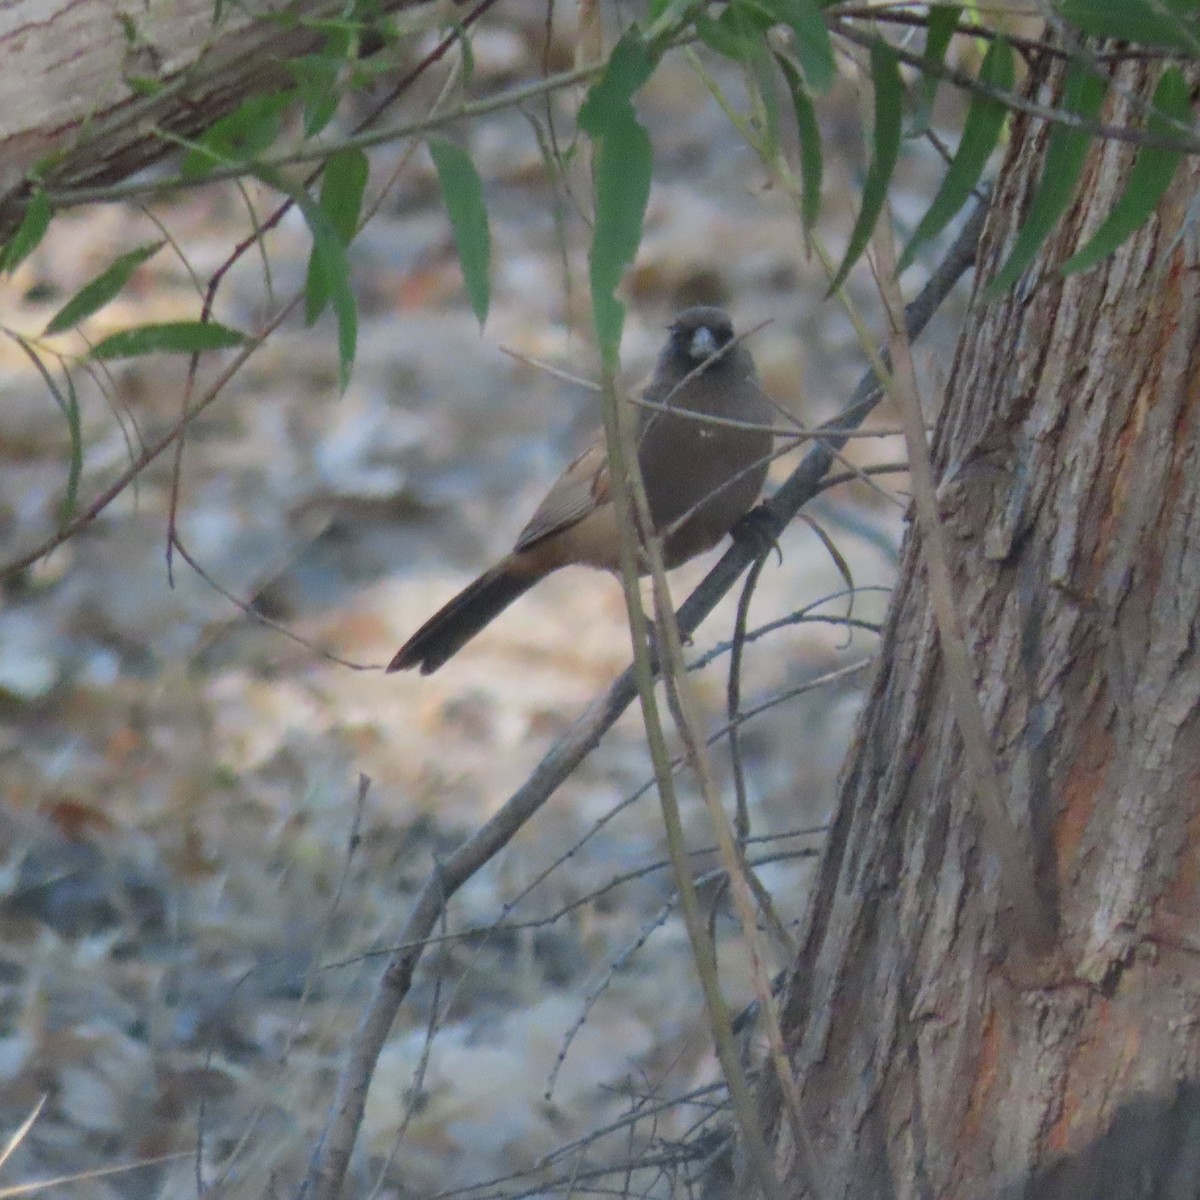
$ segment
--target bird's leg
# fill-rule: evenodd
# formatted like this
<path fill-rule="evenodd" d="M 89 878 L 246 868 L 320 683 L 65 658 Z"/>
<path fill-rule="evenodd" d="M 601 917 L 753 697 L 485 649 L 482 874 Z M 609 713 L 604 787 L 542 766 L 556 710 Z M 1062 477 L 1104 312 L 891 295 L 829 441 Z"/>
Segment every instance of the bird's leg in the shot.
<path fill-rule="evenodd" d="M 765 557 L 772 549 L 778 554 L 781 563 L 782 557 L 779 541 L 784 525 L 768 500 L 764 501 L 743 515 L 732 528 L 731 535 L 735 540 L 749 543 L 754 550 L 756 557 Z"/>

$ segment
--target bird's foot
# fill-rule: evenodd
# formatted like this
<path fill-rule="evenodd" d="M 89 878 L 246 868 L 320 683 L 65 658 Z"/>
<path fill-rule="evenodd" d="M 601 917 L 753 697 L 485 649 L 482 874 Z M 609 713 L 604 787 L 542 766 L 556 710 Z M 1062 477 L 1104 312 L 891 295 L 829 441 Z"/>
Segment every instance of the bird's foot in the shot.
<path fill-rule="evenodd" d="M 749 511 L 734 525 L 731 534 L 735 541 L 745 542 L 751 546 L 756 557 L 764 557 L 773 550 L 779 555 L 780 562 L 782 562 L 782 554 L 779 544 L 779 539 L 783 529 L 783 523 L 768 502 L 763 502 Z"/>

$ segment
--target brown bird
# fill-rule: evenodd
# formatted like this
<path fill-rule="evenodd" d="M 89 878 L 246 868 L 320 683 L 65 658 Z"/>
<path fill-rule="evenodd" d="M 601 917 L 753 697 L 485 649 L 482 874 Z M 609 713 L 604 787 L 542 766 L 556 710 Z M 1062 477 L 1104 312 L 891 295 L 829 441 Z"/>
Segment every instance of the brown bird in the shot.
<path fill-rule="evenodd" d="M 772 452 L 772 403 L 760 388 L 750 352 L 735 339 L 730 317 L 718 307 L 694 307 L 686 310 L 674 321 L 637 415 L 637 454 L 655 532 L 661 539 L 665 567 L 672 568 L 715 545 L 751 507 L 759 495 Z M 512 551 L 440 609 L 403 645 L 387 668 L 388 672 L 419 667 L 422 674 L 431 674 L 529 588 L 560 567 L 579 564 L 620 572 L 618 515 L 613 501 L 603 431 L 599 431 L 563 472 L 520 534 Z"/>

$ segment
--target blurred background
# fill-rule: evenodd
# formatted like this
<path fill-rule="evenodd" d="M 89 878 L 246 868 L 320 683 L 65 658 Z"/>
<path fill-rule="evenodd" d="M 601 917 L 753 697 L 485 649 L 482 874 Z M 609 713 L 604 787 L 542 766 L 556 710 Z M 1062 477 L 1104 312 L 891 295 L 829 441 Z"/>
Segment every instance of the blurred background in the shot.
<path fill-rule="evenodd" d="M 171 586 L 164 555 L 175 458 L 167 451 L 78 536 L 4 584 L 0 640 L 0 1122 L 12 1130 L 45 1095 L 40 1117 L 0 1175 L 4 1185 L 181 1151 L 185 1157 L 86 1182 L 87 1196 L 194 1196 L 198 1173 L 219 1195 L 262 1196 L 304 1167 L 364 1000 L 419 888 L 439 859 L 500 806 L 579 713 L 629 661 L 620 585 L 578 568 L 538 586 L 434 677 L 385 676 L 379 668 L 434 608 L 504 552 L 599 413 L 594 393 L 521 360 L 538 359 L 586 380 L 597 374 L 588 332 L 586 174 L 550 179 L 538 138 L 571 140 L 576 92 L 453 128 L 484 177 L 493 244 L 492 313 L 480 331 L 464 294 L 452 235 L 427 150 L 404 142 L 374 151 L 368 196 L 387 184 L 380 209 L 349 251 L 362 322 L 354 378 L 339 397 L 333 322 L 287 321 L 194 424 L 180 460 L 180 537 L 214 583 L 296 637 L 256 620 L 177 558 Z M 579 1176 L 682 1141 L 714 1116 L 713 1099 L 658 1107 L 718 1079 L 651 791 L 624 805 L 650 777 L 639 713 L 632 710 L 509 849 L 458 894 L 379 1067 L 352 1185 L 356 1195 L 551 1194 Z M 666 60 L 637 102 L 654 144 L 655 178 L 641 251 L 626 284 L 625 378 L 632 385 L 650 369 L 674 313 L 693 302 L 725 305 L 750 341 L 766 390 L 809 427 L 839 410 L 865 367 L 852 327 L 804 249 L 797 216 L 682 56 Z M 58 216 L 45 243 L 0 288 L 0 325 L 32 334 L 115 255 L 169 233 L 172 240 L 85 329 L 91 339 L 142 322 L 196 317 L 197 289 L 278 200 L 251 182 L 198 188 L 155 204 L 92 207 Z M 744 751 L 760 874 L 785 920 L 795 922 L 869 668 L 770 706 L 744 726 Z M 43 379 L 14 342 L 0 338 L 0 553 L 9 562 L 54 531 L 66 487 L 70 432 Z M 86 452 L 79 496 L 84 506 L 179 418 L 186 364 L 157 357 L 109 364 L 100 385 L 77 372 Z M 905 515 L 904 476 L 829 491 L 809 508 L 854 572 L 854 618 L 882 619 Z M 834 622 L 792 624 L 747 647 L 744 710 L 872 656 L 875 637 Z M 485 95 L 573 60 L 572 12 L 556 5 L 549 49 L 543 4 L 508 0 L 475 30 L 473 95 Z M 811 528 L 796 522 L 763 573 L 750 614 L 755 627 L 833 596 L 813 612 L 838 619 L 850 611 L 840 570 Z M 248 330 L 303 283 L 311 239 L 295 212 L 231 270 L 217 300 L 219 319 Z M 865 168 L 856 95 L 845 83 L 820 106 L 827 157 L 822 233 L 836 258 L 845 244 Z M 925 144 L 907 142 L 895 192 L 897 225 L 911 229 L 939 176 L 939 160 Z M 735 1008 L 753 997 L 736 926 L 716 885 L 709 887 L 726 991 Z M 917 349 L 931 412 L 950 362 L 962 296 L 945 307 Z M 696 675 L 712 730 L 723 725 L 727 655 Z M 698 1166 L 690 1150 L 643 1179 L 645 1194 L 671 1195 Z M 736 597 L 727 598 L 688 651 L 696 661 L 730 636 Z M 846 456 L 858 465 L 903 461 L 899 437 L 854 440 Z M 434 72 L 399 103 L 396 121 L 424 114 L 445 77 Z M 698 795 L 685 776 L 681 795 L 695 848 L 713 840 Z M 671 576 L 677 602 L 715 561 L 715 554 Z M 878 329 L 869 275 L 860 272 L 849 289 Z M 738 72 L 712 63 L 716 79 L 738 100 Z M 211 355 L 199 384 L 214 381 L 225 360 Z M 867 428 L 897 425 L 886 405 Z"/>

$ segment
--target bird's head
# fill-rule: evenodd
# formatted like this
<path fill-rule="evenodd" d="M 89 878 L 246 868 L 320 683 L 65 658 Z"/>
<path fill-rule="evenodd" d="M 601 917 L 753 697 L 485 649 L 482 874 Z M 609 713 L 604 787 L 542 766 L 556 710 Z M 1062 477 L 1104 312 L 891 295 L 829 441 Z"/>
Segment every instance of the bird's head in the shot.
<path fill-rule="evenodd" d="M 686 363 L 689 370 L 693 369 L 720 352 L 730 343 L 734 336 L 731 319 L 725 311 L 715 307 L 699 306 L 684 310 L 670 326 L 669 352 L 679 363 Z M 722 361 L 729 356 L 724 354 Z"/>

